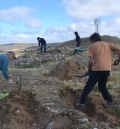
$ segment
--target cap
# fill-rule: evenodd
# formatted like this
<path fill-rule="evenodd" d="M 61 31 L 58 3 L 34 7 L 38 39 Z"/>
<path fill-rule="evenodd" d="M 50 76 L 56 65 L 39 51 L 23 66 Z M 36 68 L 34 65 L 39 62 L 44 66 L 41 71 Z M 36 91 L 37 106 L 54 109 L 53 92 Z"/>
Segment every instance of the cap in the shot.
<path fill-rule="evenodd" d="M 12 54 L 14 59 L 17 59 L 15 55 L 15 52 L 13 51 L 8 51 L 7 54 Z"/>
<path fill-rule="evenodd" d="M 77 35 L 79 33 L 76 31 L 73 33 Z"/>

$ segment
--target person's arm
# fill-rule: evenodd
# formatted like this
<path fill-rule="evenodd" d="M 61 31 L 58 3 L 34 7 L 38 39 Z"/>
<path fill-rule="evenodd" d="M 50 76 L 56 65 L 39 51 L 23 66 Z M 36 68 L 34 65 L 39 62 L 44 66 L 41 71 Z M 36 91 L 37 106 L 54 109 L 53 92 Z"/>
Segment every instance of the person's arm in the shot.
<path fill-rule="evenodd" d="M 81 37 L 80 39 L 80 45 L 81 43 Z"/>
<path fill-rule="evenodd" d="M 119 59 L 120 57 L 120 48 L 112 44 L 110 44 L 110 47 L 112 51 L 117 52 Z"/>
<path fill-rule="evenodd" d="M 41 44 L 40 39 L 38 42 L 38 45 L 40 48 Z"/>
<path fill-rule="evenodd" d="M 93 60 L 92 57 L 89 56 L 88 69 L 89 72 L 92 71 Z"/>
<path fill-rule="evenodd" d="M 111 50 L 117 53 L 118 55 L 118 59 L 114 61 L 113 65 L 118 65 L 120 62 L 120 48 L 116 46 L 115 46 L 112 44 L 110 44 L 110 46 Z"/>
<path fill-rule="evenodd" d="M 2 66 L 2 73 L 5 79 L 9 80 L 9 76 L 8 69 L 9 62 L 5 60 L 4 59 Z"/>
<path fill-rule="evenodd" d="M 88 70 L 89 72 L 92 71 L 93 59 L 93 53 L 92 46 L 90 46 L 88 52 L 89 59 L 88 64 Z"/>
<path fill-rule="evenodd" d="M 118 65 L 120 63 L 120 59 L 118 57 L 118 59 L 114 61 L 113 65 Z"/>
<path fill-rule="evenodd" d="M 79 35 L 79 41 L 81 45 L 81 39 Z"/>

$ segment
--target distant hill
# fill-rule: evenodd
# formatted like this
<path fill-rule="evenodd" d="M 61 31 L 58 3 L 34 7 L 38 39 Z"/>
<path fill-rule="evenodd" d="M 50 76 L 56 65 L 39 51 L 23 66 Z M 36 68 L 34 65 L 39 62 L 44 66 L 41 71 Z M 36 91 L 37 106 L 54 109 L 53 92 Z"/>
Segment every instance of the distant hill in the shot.
<path fill-rule="evenodd" d="M 28 47 L 37 46 L 37 44 L 28 43 L 24 44 L 20 43 L 11 43 L 9 44 L 4 44 L 0 45 L 0 51 L 7 51 L 11 50 L 18 51 L 22 51 L 28 48 Z"/>
<path fill-rule="evenodd" d="M 113 43 L 120 43 L 120 38 L 113 36 L 104 35 L 103 37 L 102 35 L 102 40 Z"/>
<path fill-rule="evenodd" d="M 4 44 L 0 45 L 0 51 L 10 51 L 11 50 L 16 51 L 19 52 L 17 51 L 31 50 L 36 50 L 38 48 L 38 44 L 36 43 L 12 43 L 8 44 Z M 48 46 L 48 48 L 52 46 L 55 46 L 59 44 L 60 43 L 50 43 L 46 45 Z"/>
<path fill-rule="evenodd" d="M 120 44 L 120 38 L 111 36 L 103 35 L 105 36 L 101 36 L 102 40 L 105 41 L 117 44 Z M 58 45 L 62 47 L 62 46 L 66 47 L 64 46 L 75 47 L 76 42 L 74 41 L 76 40 L 72 40 L 64 42 L 60 45 Z M 88 47 L 90 44 L 89 38 L 87 37 L 83 38 L 81 38 L 81 46 L 84 47 Z"/>
<path fill-rule="evenodd" d="M 22 51 L 27 50 L 25 49 L 32 50 L 37 49 L 38 44 L 36 43 L 12 43 L 8 44 L 4 44 L 0 45 L 0 51 L 7 51 L 11 50 L 18 51 Z M 76 42 L 75 42 L 74 38 L 73 40 L 71 40 L 59 43 L 50 43 L 48 44 L 48 48 L 55 46 L 53 47 L 68 47 L 72 48 L 75 47 Z M 103 37 L 102 35 L 102 40 L 104 41 L 111 42 L 117 44 L 119 44 L 120 42 L 120 38 L 106 35 L 104 35 Z M 87 37 L 83 38 L 81 38 L 81 42 L 82 40 L 81 45 L 83 47 L 88 47 L 90 44 L 89 38 Z"/>

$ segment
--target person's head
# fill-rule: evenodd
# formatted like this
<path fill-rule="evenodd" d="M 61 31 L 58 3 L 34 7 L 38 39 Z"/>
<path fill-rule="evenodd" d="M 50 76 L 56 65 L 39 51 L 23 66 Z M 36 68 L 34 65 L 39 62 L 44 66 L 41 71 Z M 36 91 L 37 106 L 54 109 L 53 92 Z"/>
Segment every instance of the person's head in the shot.
<path fill-rule="evenodd" d="M 40 40 L 40 37 L 37 37 L 37 40 Z"/>
<path fill-rule="evenodd" d="M 16 59 L 15 52 L 13 51 L 9 51 L 8 50 L 7 55 L 10 61 L 11 59 L 11 61 L 15 59 Z"/>
<path fill-rule="evenodd" d="M 101 41 L 101 38 L 99 34 L 97 33 L 95 33 L 91 35 L 89 39 L 90 39 L 91 42 L 94 42 Z"/>
<path fill-rule="evenodd" d="M 78 32 L 76 31 L 73 33 L 76 35 L 78 35 Z"/>

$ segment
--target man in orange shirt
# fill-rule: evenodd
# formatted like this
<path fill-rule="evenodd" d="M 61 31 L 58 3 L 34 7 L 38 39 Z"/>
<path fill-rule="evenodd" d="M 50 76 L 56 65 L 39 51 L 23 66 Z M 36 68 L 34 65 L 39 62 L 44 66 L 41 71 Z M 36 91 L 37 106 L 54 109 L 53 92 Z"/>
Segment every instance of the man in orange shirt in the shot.
<path fill-rule="evenodd" d="M 98 86 L 101 93 L 103 97 L 109 104 L 113 102 L 112 96 L 109 93 L 106 87 L 107 80 L 111 70 L 112 62 L 112 54 L 111 52 L 113 51 L 118 53 L 118 57 L 120 58 L 120 49 L 117 47 L 116 47 L 110 43 L 105 42 L 101 41 L 101 38 L 99 34 L 98 33 L 94 33 L 90 38 L 91 44 L 89 48 L 89 69 L 90 73 L 89 78 L 83 91 L 80 98 L 80 102 L 76 104 L 76 106 L 83 107 L 84 107 L 86 103 L 86 99 L 88 95 L 92 90 L 96 83 L 98 83 Z"/>

